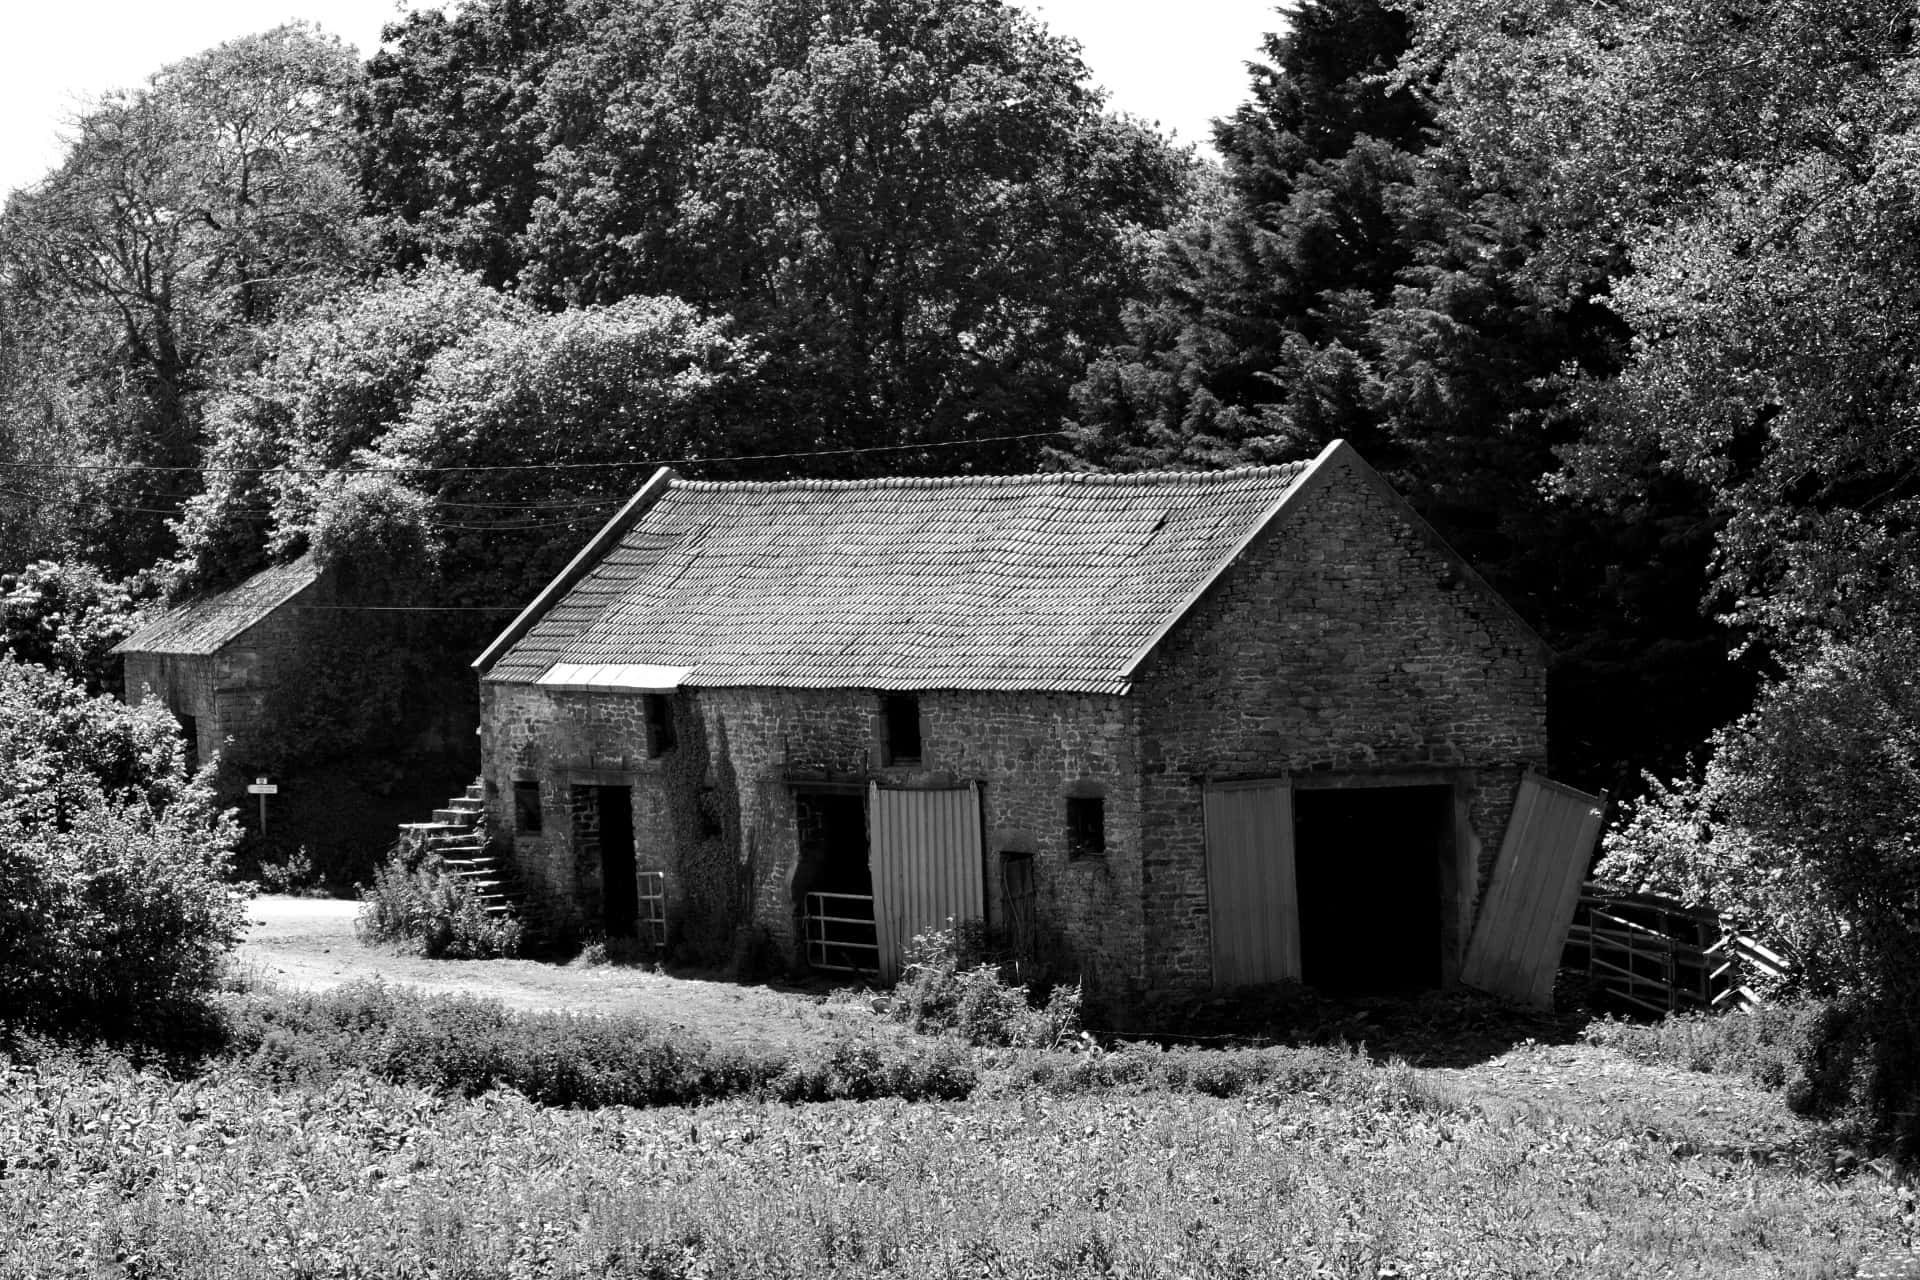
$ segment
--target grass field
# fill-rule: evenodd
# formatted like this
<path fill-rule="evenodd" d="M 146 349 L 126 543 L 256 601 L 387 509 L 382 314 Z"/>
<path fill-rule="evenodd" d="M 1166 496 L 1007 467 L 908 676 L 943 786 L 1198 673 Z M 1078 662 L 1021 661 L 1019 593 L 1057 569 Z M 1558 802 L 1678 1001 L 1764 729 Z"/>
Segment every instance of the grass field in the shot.
<path fill-rule="evenodd" d="M 346 1073 L 321 1086 L 273 1085 L 230 1065 L 181 1082 L 108 1064 L 67 1061 L 0 1070 L 0 1277 L 1143 1276 L 1851 1276 L 1860 1256 L 1906 1246 L 1913 1228 L 1911 1193 L 1867 1163 L 1853 1166 L 1770 1097 L 1732 1080 L 1647 1067 L 1594 1046 L 1521 1046 L 1499 1071 L 1421 1071 L 1337 1050 L 1270 1050 L 1238 1056 L 1245 1093 L 1223 1099 L 1171 1084 L 1158 1051 L 1090 1074 L 1083 1054 L 980 1053 L 973 1097 L 955 1102 L 722 1103 L 698 1108 L 545 1109 L 507 1091 L 465 1098 Z M 1586 1077 L 1612 1082 L 1596 1093 L 1576 1087 Z"/>
<path fill-rule="evenodd" d="M 256 927 L 250 964 L 305 965 L 321 977 L 307 993 L 262 989 L 226 997 L 209 1058 L 175 1051 L 175 1076 L 135 1069 L 108 1051 L 21 1040 L 0 1062 L 0 1277 L 517 1279 L 573 1277 L 1258 1277 L 1759 1276 L 1852 1278 L 1862 1257 L 1912 1249 L 1916 1228 L 1912 1186 L 1900 1169 L 1788 1110 L 1780 1092 L 1793 1017 L 1650 1028 L 1526 1017 L 1459 997 L 1336 1011 L 1293 1002 L 1297 1041 L 1366 1040 L 1376 1052 L 1341 1046 L 983 1049 L 876 1018 L 868 1004 L 652 974 L 492 962 L 425 969 L 438 991 L 475 983 L 488 997 L 414 994 L 394 986 L 389 956 L 353 946 L 291 909 L 278 933 Z"/>

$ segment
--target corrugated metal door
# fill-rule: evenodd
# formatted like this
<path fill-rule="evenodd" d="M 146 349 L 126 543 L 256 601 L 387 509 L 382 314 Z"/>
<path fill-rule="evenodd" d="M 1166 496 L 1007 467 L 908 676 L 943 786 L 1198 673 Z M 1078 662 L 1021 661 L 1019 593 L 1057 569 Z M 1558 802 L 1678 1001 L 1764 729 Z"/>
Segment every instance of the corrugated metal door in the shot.
<path fill-rule="evenodd" d="M 985 910 L 981 805 L 977 783 L 950 789 L 884 789 L 875 784 L 870 789 L 870 860 L 881 979 L 890 982 L 899 975 L 906 946 L 916 933 L 944 925 L 950 916 L 957 921 L 984 918 Z"/>
<path fill-rule="evenodd" d="M 1605 796 L 1591 796 L 1532 773 L 1524 777 L 1468 947 L 1461 982 L 1492 994 L 1542 1007 L 1550 1005 L 1554 977 L 1601 823 Z"/>
<path fill-rule="evenodd" d="M 1209 785 L 1205 795 L 1205 825 L 1214 982 L 1221 987 L 1300 979 L 1301 970 L 1299 921 L 1295 866 L 1292 786 L 1283 780 Z"/>

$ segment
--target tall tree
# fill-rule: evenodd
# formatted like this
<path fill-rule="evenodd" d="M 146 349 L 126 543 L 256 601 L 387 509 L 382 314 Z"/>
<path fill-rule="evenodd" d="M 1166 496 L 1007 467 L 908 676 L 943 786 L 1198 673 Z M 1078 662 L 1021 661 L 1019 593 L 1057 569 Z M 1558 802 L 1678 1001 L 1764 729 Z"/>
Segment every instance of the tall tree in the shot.
<path fill-rule="evenodd" d="M 1571 455 L 1567 485 L 1610 501 L 1632 502 L 1650 471 L 1683 477 L 1709 495 L 1719 520 L 1718 604 L 1785 652 L 1856 634 L 1881 605 L 1908 608 L 1920 583 L 1920 456 L 1909 425 L 1920 406 L 1920 328 L 1912 320 L 1920 293 L 1920 255 L 1913 250 L 1920 168 L 1911 157 L 1920 122 L 1912 103 L 1920 79 L 1910 7 L 1879 0 L 1872 4 L 1758 4 L 1711 9 L 1635 3 L 1573 14 L 1557 4 L 1536 4 L 1481 37 L 1491 16 L 1474 5 L 1443 6 L 1435 33 L 1459 48 L 1460 75 L 1474 86 L 1459 111 L 1476 163 L 1524 171 L 1536 207 L 1565 254 L 1596 255 L 1591 225 L 1604 217 L 1624 265 L 1608 303 L 1635 334 L 1622 374 L 1586 388 L 1591 427 Z"/>
<path fill-rule="evenodd" d="M 32 316 L 43 334 L 36 353 L 61 364 L 15 374 L 84 387 L 83 433 L 102 461 L 131 467 L 101 497 L 121 517 L 103 526 L 94 554 L 122 570 L 142 567 L 160 556 L 168 543 L 162 516 L 192 488 L 202 438 L 198 402 L 218 361 L 247 358 L 252 331 L 355 269 L 361 250 L 357 196 L 345 166 L 345 104 L 361 73 L 349 50 L 332 38 L 292 25 L 223 45 L 160 71 L 144 89 L 108 96 L 83 116 L 63 164 L 38 185 L 12 194 L 0 219 L 0 283 L 9 310 Z"/>
<path fill-rule="evenodd" d="M 464 5 L 452 17 L 443 9 L 414 10 L 387 30 L 388 44 L 368 59 L 366 85 L 355 101 L 355 170 L 370 203 L 387 214 L 381 224 L 388 257 L 399 267 L 410 270 L 435 259 L 475 273 L 487 284 L 504 289 L 516 284 L 525 262 L 520 242 L 542 190 L 540 163 L 545 153 L 541 86 L 551 62 L 582 39 L 572 0 L 488 0 Z"/>
<path fill-rule="evenodd" d="M 578 0 L 565 10 L 500 0 L 401 29 L 393 52 L 375 66 L 363 143 L 369 191 L 413 191 L 412 174 L 492 175 L 500 200 L 472 186 L 427 182 L 430 205 L 412 197 L 391 205 L 420 243 L 465 245 L 462 259 L 553 307 L 664 293 L 729 316 L 762 356 L 760 393 L 749 414 L 763 432 L 757 447 L 911 445 L 1026 432 L 1057 422 L 1088 349 L 1114 335 L 1120 306 L 1137 288 L 1134 228 L 1162 224 L 1185 190 L 1186 163 L 1150 131 L 1105 114 L 1073 49 L 1013 8 L 981 0 L 652 0 L 634 5 Z M 399 103 L 479 101 L 486 132 L 404 111 Z M 953 466 L 952 455 L 907 453 L 886 455 L 889 469 Z M 1033 452 L 978 450 L 967 465 L 1010 465 Z"/>
<path fill-rule="evenodd" d="M 1268 38 L 1249 101 L 1219 125 L 1220 188 L 1185 225 L 1160 238 L 1153 299 L 1128 312 L 1128 340 L 1101 353 L 1076 391 L 1075 456 L 1106 467 L 1206 465 L 1303 457 L 1335 437 L 1348 439 L 1386 471 L 1420 511 L 1538 626 L 1561 655 L 1554 668 L 1554 767 L 1591 786 L 1631 787 L 1649 760 L 1676 763 L 1744 697 L 1748 679 L 1724 661 L 1732 637 L 1698 611 L 1713 526 L 1684 482 L 1648 485 L 1633 512 L 1547 497 L 1542 488 L 1581 428 L 1570 390 L 1579 372 L 1602 377 L 1614 367 L 1626 329 L 1601 302 L 1608 275 L 1584 259 L 1553 255 L 1547 223 L 1503 174 L 1481 172 L 1457 148 L 1445 110 L 1454 90 L 1442 59 L 1427 59 L 1409 14 L 1377 0 L 1318 0 L 1289 8 L 1289 28 Z"/>

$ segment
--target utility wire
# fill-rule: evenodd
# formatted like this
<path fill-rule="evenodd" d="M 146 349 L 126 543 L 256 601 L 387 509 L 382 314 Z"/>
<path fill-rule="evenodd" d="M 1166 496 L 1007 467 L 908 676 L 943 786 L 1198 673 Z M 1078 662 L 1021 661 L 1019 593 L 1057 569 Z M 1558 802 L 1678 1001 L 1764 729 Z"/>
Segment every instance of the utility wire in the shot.
<path fill-rule="evenodd" d="M 446 474 L 624 469 L 661 466 L 759 462 L 946 449 L 1056 437 L 1067 433 L 1060 429 L 957 440 L 745 455 L 688 456 L 675 458 L 619 462 L 542 463 L 450 466 L 394 465 L 363 467 L 228 467 L 130 464 L 23 462 L 0 461 L 0 469 L 136 473 L 179 473 L 255 475 L 278 474 L 350 475 L 369 474 Z"/>

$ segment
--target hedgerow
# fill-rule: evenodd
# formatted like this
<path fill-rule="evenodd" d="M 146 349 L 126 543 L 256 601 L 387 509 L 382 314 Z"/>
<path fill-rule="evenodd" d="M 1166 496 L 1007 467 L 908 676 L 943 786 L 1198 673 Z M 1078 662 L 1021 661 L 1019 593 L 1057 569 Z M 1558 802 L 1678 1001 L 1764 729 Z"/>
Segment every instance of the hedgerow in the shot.
<path fill-rule="evenodd" d="M 324 993 L 286 997 L 250 995 L 229 1005 L 226 1058 L 271 1081 L 315 1085 L 358 1070 L 382 1079 L 467 1096 L 508 1087 L 543 1105 L 570 1107 L 690 1105 L 743 1095 L 798 1102 L 872 1098 L 957 1099 L 972 1093 L 978 1076 L 964 1049 L 950 1042 L 843 1035 L 824 1046 L 802 1050 L 729 1048 L 639 1017 L 510 1011 L 497 1001 L 463 997 L 425 996 L 376 984 L 355 984 Z"/>

